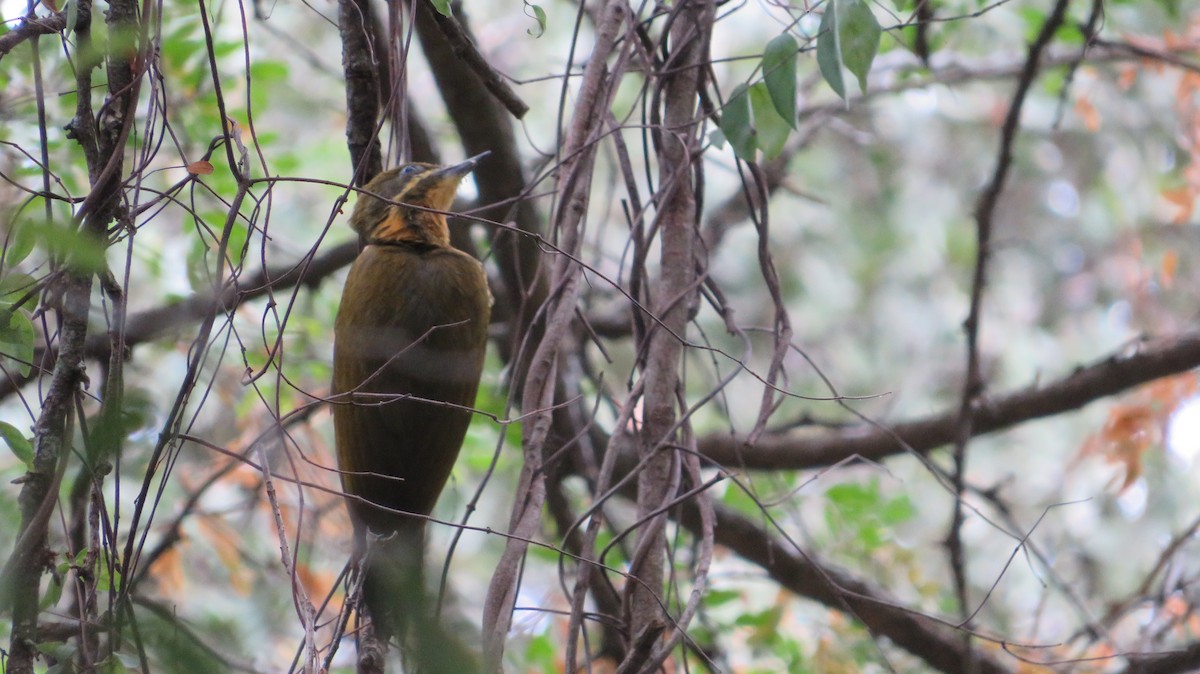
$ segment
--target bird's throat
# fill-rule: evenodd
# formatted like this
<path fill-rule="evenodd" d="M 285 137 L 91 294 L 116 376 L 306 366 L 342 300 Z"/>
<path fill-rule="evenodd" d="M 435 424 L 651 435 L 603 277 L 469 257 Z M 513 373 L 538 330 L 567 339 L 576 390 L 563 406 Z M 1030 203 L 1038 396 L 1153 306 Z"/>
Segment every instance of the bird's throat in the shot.
<path fill-rule="evenodd" d="M 448 226 L 445 218 L 442 214 L 414 209 L 403 209 L 399 207 L 388 208 L 387 216 L 371 231 L 370 241 L 385 243 L 412 243 L 436 246 L 450 246 Z"/>

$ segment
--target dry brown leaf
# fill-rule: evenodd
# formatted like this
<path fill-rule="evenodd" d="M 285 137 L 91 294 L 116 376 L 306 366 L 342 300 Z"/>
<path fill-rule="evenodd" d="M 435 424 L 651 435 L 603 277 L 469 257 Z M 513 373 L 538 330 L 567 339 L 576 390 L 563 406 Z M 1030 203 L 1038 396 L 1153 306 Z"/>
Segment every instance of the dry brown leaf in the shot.
<path fill-rule="evenodd" d="M 310 597 L 322 598 L 328 596 L 332 590 L 337 580 L 337 576 L 328 571 L 319 571 L 304 563 L 300 562 L 296 566 L 297 578 Z"/>
<path fill-rule="evenodd" d="M 243 597 L 248 595 L 252 587 L 251 575 L 242 560 L 238 544 L 241 539 L 242 533 L 235 530 L 225 521 L 212 517 L 201 517 L 194 519 L 200 531 L 212 546 L 223 566 L 228 573 L 230 588 Z"/>
<path fill-rule="evenodd" d="M 156 581 L 160 590 L 167 594 L 177 595 L 183 591 L 185 580 L 185 576 L 182 566 L 182 555 L 180 549 L 181 542 L 166 549 L 154 562 L 150 569 L 149 573 Z"/>
<path fill-rule="evenodd" d="M 214 167 L 210 162 L 203 160 L 199 160 L 188 164 L 186 168 L 189 174 L 196 175 L 208 175 L 214 173 Z"/>
<path fill-rule="evenodd" d="M 1088 456 L 1099 456 L 1111 463 L 1122 465 L 1126 472 L 1117 492 L 1122 492 L 1141 477 L 1144 455 L 1148 450 L 1162 445 L 1171 415 L 1182 402 L 1196 394 L 1198 382 L 1197 375 L 1190 372 L 1156 380 L 1141 386 L 1111 408 L 1105 423 L 1101 430 L 1086 439 L 1073 462 Z"/>
<path fill-rule="evenodd" d="M 1138 392 L 1147 399 L 1159 405 L 1162 421 L 1166 421 L 1170 414 L 1182 402 L 1196 393 L 1199 383 L 1196 372 L 1187 372 L 1174 376 L 1161 378 L 1144 385 Z"/>

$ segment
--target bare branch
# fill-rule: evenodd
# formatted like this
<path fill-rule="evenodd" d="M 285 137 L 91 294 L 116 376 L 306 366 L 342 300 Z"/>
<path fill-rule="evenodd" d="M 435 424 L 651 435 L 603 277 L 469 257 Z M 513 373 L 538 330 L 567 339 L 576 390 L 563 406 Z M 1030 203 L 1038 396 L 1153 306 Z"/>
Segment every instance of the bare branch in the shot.
<path fill-rule="evenodd" d="M 526 173 L 513 131 L 511 118 L 481 84 L 478 75 L 458 57 L 434 17 L 436 13 L 428 2 L 418 2 L 415 27 L 440 92 L 468 156 L 491 151 L 474 172 L 479 190 L 479 204 L 491 205 L 480 213 L 483 218 L 502 223 L 514 222 L 519 232 L 537 234 L 546 230 L 541 215 L 527 196 Z M 542 254 L 535 236 L 523 236 L 505 227 L 488 231 L 503 287 L 493 288 L 497 300 L 493 312 L 493 323 L 505 322 L 510 329 L 500 345 L 501 357 L 513 367 L 514 396 L 519 399 L 529 356 L 521 357 L 523 344 L 537 345 L 545 324 L 534 320 L 547 295 L 547 280 L 542 270 Z M 466 26 L 466 16 L 460 13 L 458 22 Z"/>
<path fill-rule="evenodd" d="M 769 434 L 752 446 L 746 446 L 743 438 L 727 435 L 710 435 L 700 440 L 700 450 L 709 459 L 722 465 L 755 470 L 806 469 L 828 467 L 850 459 L 876 461 L 909 451 L 923 454 L 955 441 L 958 415 L 956 410 L 925 418 L 877 426 L 861 426 L 835 431 Z M 1169 339 L 1158 340 L 1156 345 L 1143 345 L 1133 354 L 1115 354 L 1098 363 L 1080 368 L 1058 381 L 990 399 L 985 397 L 978 400 L 974 412 L 973 435 L 980 435 L 1006 429 L 1027 421 L 1059 415 L 1159 378 L 1187 371 L 1200 366 L 1200 332 L 1191 332 Z"/>
<path fill-rule="evenodd" d="M 380 55 L 374 50 L 375 18 L 370 3 L 365 0 L 338 0 L 339 30 L 342 40 L 342 60 L 346 83 L 347 119 L 347 138 L 353 171 L 353 184 L 362 186 L 383 169 L 381 148 L 377 135 L 377 127 L 380 103 L 380 86 L 377 64 Z"/>
<path fill-rule="evenodd" d="M 685 333 L 691 312 L 698 301 L 696 254 L 699 242 L 697 202 L 693 180 L 702 119 L 698 112 L 699 90 L 704 80 L 699 76 L 708 60 L 709 37 L 715 8 L 711 2 L 696 0 L 676 4 L 670 31 L 671 52 L 662 67 L 660 77 L 663 117 L 659 138 L 659 209 L 655 224 L 661 236 L 660 265 L 663 273 L 654 308 L 660 322 L 650 329 L 645 368 L 644 420 L 637 450 L 647 465 L 638 477 L 638 517 L 646 522 L 638 533 L 638 544 L 629 568 L 640 582 L 627 585 L 628 622 L 631 635 L 661 634 L 669 622 L 662 612 L 664 576 L 666 514 L 650 517 L 677 493 L 681 476 L 680 459 L 672 448 L 678 446 L 676 416 L 677 393 L 684 344 L 676 337 Z M 621 669 L 655 667 L 656 663 L 631 648 Z"/>
<path fill-rule="evenodd" d="M 65 11 L 55 13 L 46 17 L 25 17 L 14 29 L 0 36 L 0 59 L 22 43 L 36 36 L 52 34 L 60 32 L 66 28 L 67 15 Z"/>
<path fill-rule="evenodd" d="M 595 151 L 594 141 L 615 90 L 615 75 L 608 72 L 607 60 L 615 47 L 620 29 L 629 21 L 629 10 L 624 2 L 612 2 L 608 6 L 583 78 L 574 114 L 563 145 L 559 184 L 561 204 L 554 221 L 560 248 L 568 254 L 556 258 L 552 275 L 554 291 L 546 306 L 546 329 L 531 360 L 522 395 L 522 407 L 530 416 L 523 425 L 522 446 L 524 461 L 510 524 L 510 537 L 492 579 L 484 607 L 484 654 L 486 666 L 491 672 L 499 670 L 518 589 L 518 571 L 527 547 L 524 541 L 536 534 L 545 497 L 545 478 L 543 454 L 552 420 L 558 354 L 575 315 L 583 269 L 572 260 L 582 242 L 582 221 L 587 209 Z"/>
<path fill-rule="evenodd" d="M 508 85 L 504 79 L 486 60 L 478 50 L 465 27 L 452 16 L 445 16 L 438 12 L 428 12 L 446 39 L 454 53 L 478 76 L 484 87 L 495 96 L 514 117 L 521 120 L 530 108 Z"/>
<path fill-rule="evenodd" d="M 888 596 L 880 589 L 840 571 L 821 564 L 801 551 L 793 542 L 775 536 L 749 519 L 719 505 L 716 510 L 716 542 L 764 569 L 770 577 L 788 590 L 839 611 L 848 612 L 874 634 L 885 637 L 940 671 L 955 674 L 966 671 L 970 655 L 958 633 L 943 621 L 933 619 L 903 607 L 903 603 Z M 975 663 L 977 674 L 1007 674 L 1011 671 L 984 653 L 975 653 Z M 697 508 L 686 507 L 680 522 L 697 536 L 701 534 Z"/>
<path fill-rule="evenodd" d="M 964 323 L 966 342 L 966 375 L 963 382 L 954 451 L 954 469 L 952 473 L 954 496 L 953 512 L 946 544 L 960 608 L 965 619 L 969 609 L 968 584 L 965 555 L 961 538 L 961 529 L 964 519 L 963 497 L 967 464 L 967 446 L 971 438 L 976 402 L 986 386 L 981 374 L 978 343 L 987 271 L 992 251 L 993 221 L 997 206 L 1013 161 L 1013 150 L 1020 125 L 1021 113 L 1028 93 L 1038 72 L 1042 53 L 1064 21 L 1068 0 L 1058 0 L 1053 10 L 1045 20 L 1036 39 L 1029 47 L 1027 57 L 1002 128 L 996 164 L 991 180 L 978 199 L 974 214 L 976 223 L 977 253 L 973 276 L 969 313 Z"/>

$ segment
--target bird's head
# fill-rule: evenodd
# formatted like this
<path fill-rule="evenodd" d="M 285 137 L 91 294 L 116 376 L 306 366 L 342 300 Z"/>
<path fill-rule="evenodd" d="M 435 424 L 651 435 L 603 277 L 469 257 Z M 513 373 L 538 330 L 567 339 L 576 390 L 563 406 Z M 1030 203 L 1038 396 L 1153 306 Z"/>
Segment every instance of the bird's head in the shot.
<path fill-rule="evenodd" d="M 351 227 L 367 242 L 395 243 L 406 242 L 434 245 L 449 245 L 449 234 L 444 213 L 452 203 L 459 183 L 489 153 L 485 152 L 456 165 L 442 166 L 425 163 L 408 163 L 382 172 L 373 178 L 363 189 L 370 194 L 361 193 L 350 219 Z M 389 199 L 393 204 L 378 198 L 371 194 Z"/>

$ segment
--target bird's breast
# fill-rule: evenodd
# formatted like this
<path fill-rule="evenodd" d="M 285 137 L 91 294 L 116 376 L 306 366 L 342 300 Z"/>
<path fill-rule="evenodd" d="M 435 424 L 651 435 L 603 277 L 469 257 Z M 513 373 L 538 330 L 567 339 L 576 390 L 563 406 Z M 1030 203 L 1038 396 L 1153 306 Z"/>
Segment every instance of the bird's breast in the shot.
<path fill-rule="evenodd" d="M 336 327 L 336 338 L 342 345 L 341 351 L 363 360 L 391 359 L 393 367 L 432 373 L 443 367 L 447 376 L 459 369 L 454 364 L 462 359 L 476 360 L 472 355 L 484 346 L 490 310 L 490 297 L 481 265 L 471 257 L 454 249 L 412 250 L 404 246 L 373 246 L 366 247 L 354 264 L 347 279 Z"/>

